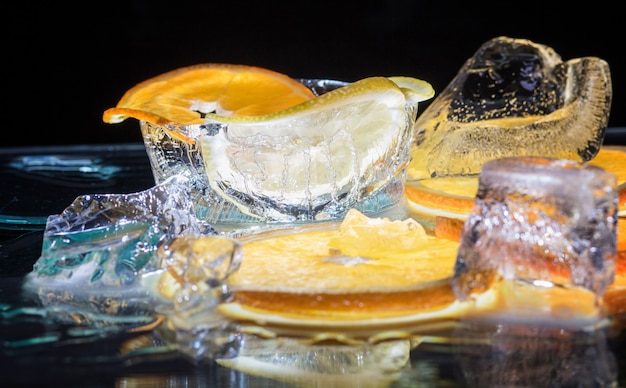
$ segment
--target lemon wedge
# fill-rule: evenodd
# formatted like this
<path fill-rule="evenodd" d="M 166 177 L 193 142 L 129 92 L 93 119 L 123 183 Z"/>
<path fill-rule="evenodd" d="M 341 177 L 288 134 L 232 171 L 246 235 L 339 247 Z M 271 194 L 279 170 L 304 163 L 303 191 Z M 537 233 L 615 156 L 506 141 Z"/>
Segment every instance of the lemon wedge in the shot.
<path fill-rule="evenodd" d="M 331 195 L 352 190 L 371 192 L 378 187 L 371 182 L 385 183 L 403 170 L 407 162 L 412 133 L 412 125 L 417 103 L 429 98 L 433 93 L 426 82 L 406 77 L 370 77 L 347 85 L 287 109 L 264 115 L 241 117 L 206 114 L 206 122 L 222 128 L 200 138 L 203 161 L 212 189 L 226 198 L 226 192 L 261 193 L 268 198 L 282 198 L 295 207 L 314 207 L 324 202 L 335 200 Z M 312 199 L 318 199 L 320 203 L 314 203 Z"/>

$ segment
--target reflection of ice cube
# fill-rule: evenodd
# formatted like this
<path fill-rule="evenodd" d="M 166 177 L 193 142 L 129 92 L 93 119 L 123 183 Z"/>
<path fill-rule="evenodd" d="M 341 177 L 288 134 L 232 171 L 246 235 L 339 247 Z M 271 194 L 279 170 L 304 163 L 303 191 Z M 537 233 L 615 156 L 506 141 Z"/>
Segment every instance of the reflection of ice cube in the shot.
<path fill-rule="evenodd" d="M 468 386 L 477 387 L 613 387 L 617 386 L 618 371 L 615 357 L 607 341 L 607 334 L 605 330 L 582 330 L 565 329 L 561 326 L 554 326 L 538 324 L 515 324 L 499 322 L 488 325 L 482 322 L 477 325 L 462 325 L 454 334 L 464 340 L 455 346 L 461 372 Z"/>
<path fill-rule="evenodd" d="M 599 151 L 608 122 L 612 93 L 609 65 L 603 60 L 595 57 L 584 57 L 564 61 L 552 48 L 526 40 L 498 37 L 485 42 L 466 62 L 451 82 L 419 117 L 415 126 L 415 142 L 412 148 L 412 161 L 408 170 L 408 180 L 439 176 L 479 173 L 484 161 L 509 156 L 546 156 L 587 162 Z"/>
<path fill-rule="evenodd" d="M 464 226 L 458 251 L 453 284 L 458 299 L 466 299 L 472 291 L 488 288 L 490 281 L 497 277 L 506 280 L 520 280 L 537 286 L 582 287 L 600 296 L 613 281 L 615 268 L 617 195 L 615 175 L 596 167 L 571 161 L 537 157 L 513 157 L 487 162 L 482 169 L 475 205 Z"/>
<path fill-rule="evenodd" d="M 148 190 L 130 194 L 97 194 L 80 196 L 60 214 L 49 216 L 44 234 L 42 253 L 27 278 L 26 286 L 45 293 L 45 290 L 64 290 L 55 297 L 73 299 L 75 295 L 91 295 L 104 299 L 112 295 L 104 291 L 114 292 L 118 295 L 129 294 L 139 286 L 137 279 L 142 275 L 158 269 L 160 263 L 155 259 L 157 248 L 170 244 L 177 236 L 192 235 L 211 235 L 217 233 L 212 227 L 194 216 L 187 179 L 176 176 Z M 116 305 L 128 304 L 128 300 L 119 300 Z"/>

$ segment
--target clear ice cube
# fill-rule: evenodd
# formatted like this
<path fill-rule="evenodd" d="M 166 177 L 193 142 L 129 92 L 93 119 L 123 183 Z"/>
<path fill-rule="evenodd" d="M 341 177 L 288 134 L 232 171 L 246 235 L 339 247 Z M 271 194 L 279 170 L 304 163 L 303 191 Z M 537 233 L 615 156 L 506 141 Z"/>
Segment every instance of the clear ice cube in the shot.
<path fill-rule="evenodd" d="M 479 186 L 474 206 L 463 228 L 453 278 L 453 289 L 458 299 L 466 300 L 472 292 L 488 289 L 495 278 L 540 287 L 584 288 L 600 297 L 613 281 L 615 272 L 616 248 L 617 198 L 615 175 L 594 166 L 569 160 L 538 157 L 511 157 L 486 162 L 479 178 Z"/>
<path fill-rule="evenodd" d="M 142 192 L 127 194 L 93 194 L 80 196 L 60 214 L 49 216 L 44 233 L 41 255 L 34 265 L 33 270 L 25 279 L 25 288 L 39 294 L 48 303 L 58 301 L 91 305 L 111 312 L 111 303 L 119 308 L 132 305 L 131 300 L 147 295 L 139 281 L 143 275 L 161 269 L 156 253 L 158 249 L 171 244 L 177 237 L 189 235 L 199 236 L 217 234 L 216 230 L 206 222 L 195 217 L 187 178 L 175 176 L 160 184 Z M 138 308 L 142 301 L 136 300 Z M 95 303 L 96 298 L 103 303 Z"/>
<path fill-rule="evenodd" d="M 485 42 L 465 63 L 454 78 L 418 118 L 415 127 L 415 140 L 411 152 L 412 160 L 408 170 L 408 180 L 453 175 L 478 174 L 486 161 L 509 156 L 541 156 L 568 159 L 584 162 L 596 155 L 602 143 L 608 122 L 612 97 L 612 89 L 609 65 L 602 59 L 595 57 L 582 57 L 565 61 L 550 47 L 527 40 L 507 37 L 498 37 Z"/>
<path fill-rule="evenodd" d="M 143 284 L 152 295 L 157 295 L 165 299 L 159 305 L 159 311 L 168 315 L 170 323 L 176 334 L 176 342 L 182 352 L 193 359 L 212 358 L 220 356 L 233 356 L 237 354 L 240 346 L 235 325 L 215 310 L 217 306 L 231 297 L 228 285 L 228 277 L 239 268 L 243 255 L 242 245 L 236 240 L 221 236 L 181 236 L 165 248 L 159 250 L 160 266 L 165 271 L 155 272 L 144 278 Z"/>

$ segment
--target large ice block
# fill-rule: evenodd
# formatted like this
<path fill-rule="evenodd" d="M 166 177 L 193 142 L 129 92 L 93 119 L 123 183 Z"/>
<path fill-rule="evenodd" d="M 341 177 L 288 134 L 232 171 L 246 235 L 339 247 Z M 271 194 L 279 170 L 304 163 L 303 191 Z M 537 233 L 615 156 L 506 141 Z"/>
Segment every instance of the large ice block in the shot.
<path fill-rule="evenodd" d="M 501 279 L 535 287 L 580 288 L 589 290 L 599 297 L 614 280 L 616 253 L 617 195 L 615 175 L 592 165 L 561 159 L 537 157 L 512 157 L 486 162 L 481 173 L 474 207 L 463 227 L 452 286 L 458 299 L 465 300 L 471 293 L 487 290 L 494 280 Z"/>
<path fill-rule="evenodd" d="M 589 56 L 564 61 L 552 47 L 526 40 L 501 36 L 487 41 L 462 66 L 455 77 L 418 118 L 415 127 L 415 141 L 412 148 L 407 180 L 411 180 L 451 175 L 478 174 L 486 161 L 503 157 L 518 156 L 542 156 L 587 161 L 596 155 L 602 143 L 608 122 L 612 97 L 612 89 L 609 65 L 603 59 Z"/>

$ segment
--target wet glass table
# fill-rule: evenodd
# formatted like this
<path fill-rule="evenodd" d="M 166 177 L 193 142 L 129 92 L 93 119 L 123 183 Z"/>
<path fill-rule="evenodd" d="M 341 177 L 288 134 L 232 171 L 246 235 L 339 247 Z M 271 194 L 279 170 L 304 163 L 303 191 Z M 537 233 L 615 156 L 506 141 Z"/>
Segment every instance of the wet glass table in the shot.
<path fill-rule="evenodd" d="M 61 213 L 77 196 L 89 193 L 132 193 L 152 187 L 154 182 L 143 144 L 112 144 L 88 146 L 77 145 L 33 148 L 0 148 L 0 330 L 0 386 L 89 386 L 93 387 L 152 386 L 296 387 L 303 386 L 480 386 L 498 385 L 551 386 L 626 386 L 626 334 L 614 329 L 603 329 L 582 333 L 567 333 L 556 327 L 522 327 L 500 323 L 476 335 L 472 328 L 465 327 L 467 342 L 413 342 L 382 349 L 334 350 L 327 346 L 311 347 L 276 346 L 259 352 L 257 368 L 232 368 L 207 360 L 190 360 L 145 321 L 88 320 L 83 316 L 42 308 L 36 300 L 23 293 L 21 282 L 41 253 L 43 232 L 48 215 Z M 626 145 L 626 128 L 610 128 L 605 139 L 606 144 Z"/>

